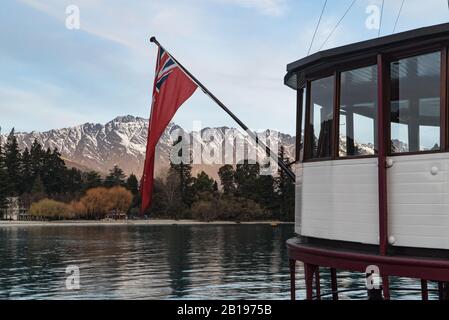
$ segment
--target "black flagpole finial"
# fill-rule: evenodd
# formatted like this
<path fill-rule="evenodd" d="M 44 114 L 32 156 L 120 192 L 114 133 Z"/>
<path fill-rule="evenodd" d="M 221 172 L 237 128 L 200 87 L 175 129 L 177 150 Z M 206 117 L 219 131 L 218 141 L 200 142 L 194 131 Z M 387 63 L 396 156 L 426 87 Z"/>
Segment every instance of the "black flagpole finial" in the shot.
<path fill-rule="evenodd" d="M 156 42 L 156 38 L 157 37 L 153 36 L 150 38 L 150 42 L 156 43 L 154 42 Z"/>

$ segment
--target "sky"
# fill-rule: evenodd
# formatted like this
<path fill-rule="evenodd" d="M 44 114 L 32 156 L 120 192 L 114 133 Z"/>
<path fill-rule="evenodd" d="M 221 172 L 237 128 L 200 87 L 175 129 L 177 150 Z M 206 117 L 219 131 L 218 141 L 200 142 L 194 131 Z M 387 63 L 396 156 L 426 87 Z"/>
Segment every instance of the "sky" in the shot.
<path fill-rule="evenodd" d="M 0 125 L 4 133 L 15 127 L 16 131 L 41 131 L 77 125 L 85 122 L 105 123 L 120 115 L 132 115 L 148 118 L 149 114 L 157 48 L 148 39 L 155 35 L 163 45 L 239 117 L 253 130 L 274 129 L 293 135 L 295 130 L 295 92 L 282 84 L 287 64 L 306 56 L 323 6 L 324 0 L 90 0 L 3 0 L 0 13 Z M 377 37 L 379 30 L 366 27 L 367 9 L 371 4 L 381 7 L 382 0 L 358 0 L 323 47 L 325 49 Z M 447 0 L 405 0 L 397 25 L 396 32 L 442 23 L 449 22 L 449 13 Z M 203 127 L 227 126 L 236 127 L 235 123 L 201 91 L 197 90 L 193 97 L 184 104 L 173 120 L 186 129 L 192 129 L 193 121 L 200 121 Z M 353 0 L 329 0 L 310 53 L 317 52 Z M 402 0 L 385 0 L 380 36 L 392 33 Z M 67 29 L 67 7 L 73 5 L 80 9 L 79 29 Z"/>

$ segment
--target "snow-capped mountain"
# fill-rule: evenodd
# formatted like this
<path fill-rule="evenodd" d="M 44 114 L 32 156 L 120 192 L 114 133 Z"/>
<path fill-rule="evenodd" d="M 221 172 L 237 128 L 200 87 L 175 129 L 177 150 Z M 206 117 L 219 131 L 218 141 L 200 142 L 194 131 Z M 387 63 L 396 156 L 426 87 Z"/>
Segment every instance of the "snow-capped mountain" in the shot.
<path fill-rule="evenodd" d="M 30 148 L 35 139 L 46 148 L 57 149 L 62 155 L 68 165 L 78 167 L 84 170 L 95 170 L 105 174 L 115 165 L 121 167 L 127 174 L 134 173 L 139 177 L 142 173 L 145 156 L 146 143 L 148 130 L 148 120 L 128 115 L 116 118 L 104 125 L 100 124 L 87 123 L 69 128 L 56 129 L 44 132 L 16 133 L 20 149 Z M 155 162 L 156 172 L 162 172 L 169 164 L 169 154 L 173 147 L 174 141 L 170 134 L 173 130 L 182 128 L 172 123 L 167 127 L 157 146 Z M 204 138 L 210 139 L 209 146 L 221 147 L 223 139 L 231 139 L 232 134 L 237 134 L 237 129 L 223 127 L 210 131 L 204 129 L 200 132 L 189 133 L 192 141 Z M 295 144 L 295 137 L 273 131 L 268 130 L 263 134 L 272 135 L 276 138 L 279 145 L 284 145 L 287 157 L 293 159 Z M 212 165 L 198 164 L 193 166 L 194 173 L 203 170 L 216 178 L 218 169 L 222 165 Z M 258 148 L 258 154 L 262 155 L 264 151 Z M 208 133 L 212 132 L 212 137 L 206 137 Z M 5 134 L 1 139 L 5 142 Z"/>

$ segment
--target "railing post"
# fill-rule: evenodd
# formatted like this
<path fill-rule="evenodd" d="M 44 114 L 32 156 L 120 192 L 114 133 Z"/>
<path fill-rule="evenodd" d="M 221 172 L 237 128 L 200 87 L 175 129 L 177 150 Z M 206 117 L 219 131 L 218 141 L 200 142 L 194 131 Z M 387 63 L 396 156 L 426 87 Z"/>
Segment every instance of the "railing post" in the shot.
<path fill-rule="evenodd" d="M 331 268 L 330 270 L 331 278 L 331 287 L 333 300 L 336 301 L 338 300 L 338 290 L 337 277 L 337 273 L 335 268 Z"/>
<path fill-rule="evenodd" d="M 294 301 L 296 300 L 296 280 L 295 282 L 296 276 L 296 260 L 292 259 L 289 260 L 290 274 L 290 288 L 291 300 Z"/>
<path fill-rule="evenodd" d="M 439 296 L 439 300 L 449 300 L 449 283 L 447 282 L 438 282 L 438 288 Z"/>
<path fill-rule="evenodd" d="M 320 281 L 320 270 L 319 266 L 316 266 L 315 273 L 315 287 L 317 300 L 321 300 L 321 296 Z"/>
<path fill-rule="evenodd" d="M 384 276 L 382 277 L 382 281 L 383 295 L 385 300 L 390 300 L 390 293 L 389 282 L 389 278 L 388 276 Z"/>
<path fill-rule="evenodd" d="M 306 299 L 308 300 L 312 300 L 313 298 L 313 279 L 316 267 L 316 266 L 306 263 L 304 263 L 305 276 L 306 292 Z"/>
<path fill-rule="evenodd" d="M 422 299 L 423 301 L 427 301 L 428 299 L 428 291 L 427 280 L 421 279 L 421 289 Z"/>

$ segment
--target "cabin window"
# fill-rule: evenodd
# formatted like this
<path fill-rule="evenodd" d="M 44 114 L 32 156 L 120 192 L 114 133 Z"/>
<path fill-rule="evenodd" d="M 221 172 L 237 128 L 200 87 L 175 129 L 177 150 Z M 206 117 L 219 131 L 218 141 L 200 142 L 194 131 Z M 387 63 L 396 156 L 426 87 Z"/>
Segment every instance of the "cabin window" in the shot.
<path fill-rule="evenodd" d="M 311 82 L 310 87 L 309 130 L 308 140 L 309 148 L 308 146 L 310 158 L 328 158 L 332 156 L 332 132 L 334 115 L 333 108 L 334 76 L 316 80 Z"/>
<path fill-rule="evenodd" d="M 433 52 L 435 53 L 426 54 L 393 61 L 390 66 L 391 82 L 391 98 L 390 109 L 391 127 L 390 131 L 391 137 L 391 152 L 394 153 L 428 151 L 441 150 L 440 135 L 440 90 L 441 68 L 441 52 Z"/>
<path fill-rule="evenodd" d="M 342 71 L 340 79 L 340 97 L 339 120 L 339 156 L 342 157 L 350 156 L 373 155 L 377 153 L 377 139 L 376 135 L 377 129 L 377 67 L 376 65 L 343 72 Z"/>
<path fill-rule="evenodd" d="M 301 112 L 300 117 L 300 128 L 301 128 L 300 132 L 297 132 L 297 138 L 299 135 L 299 144 L 298 142 L 297 146 L 299 149 L 298 157 L 297 160 L 302 161 L 304 160 L 304 142 L 305 134 L 304 136 L 305 131 L 306 111 L 307 92 L 306 88 L 303 88 L 302 91 L 303 92 L 300 98 L 302 98 L 301 103 L 301 110 L 298 111 Z"/>

